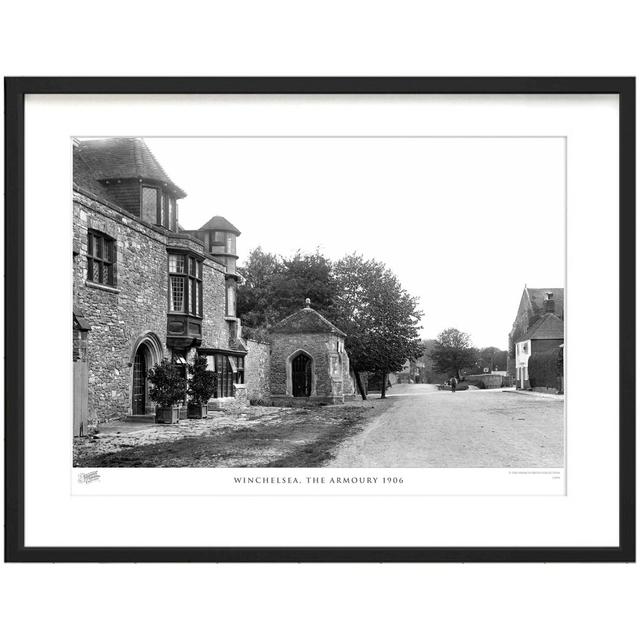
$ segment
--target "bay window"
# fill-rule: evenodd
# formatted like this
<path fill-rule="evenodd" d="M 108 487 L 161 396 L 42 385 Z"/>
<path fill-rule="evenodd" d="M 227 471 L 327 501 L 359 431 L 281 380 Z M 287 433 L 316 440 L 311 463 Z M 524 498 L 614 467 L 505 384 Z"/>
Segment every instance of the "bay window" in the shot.
<path fill-rule="evenodd" d="M 169 266 L 169 311 L 183 313 L 196 316 L 202 316 L 202 263 L 192 256 L 181 254 L 169 254 L 168 262 Z"/>
<path fill-rule="evenodd" d="M 215 398 L 231 397 L 234 396 L 234 384 L 244 384 L 244 356 L 239 356 L 222 353 L 216 353 L 211 355 L 207 355 L 207 367 L 217 373 L 216 386 L 214 394 Z"/>

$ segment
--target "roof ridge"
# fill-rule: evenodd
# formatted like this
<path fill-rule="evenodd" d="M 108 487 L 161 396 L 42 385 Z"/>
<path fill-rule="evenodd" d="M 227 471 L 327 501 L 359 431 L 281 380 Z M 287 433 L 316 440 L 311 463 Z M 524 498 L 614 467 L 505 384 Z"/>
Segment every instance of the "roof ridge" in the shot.
<path fill-rule="evenodd" d="M 564 334 L 564 321 L 559 316 L 552 312 L 546 312 L 542 315 L 532 324 L 519 341 L 531 339 L 540 328 L 547 320 L 551 319 L 555 320 L 562 324 Z"/>
<path fill-rule="evenodd" d="M 158 161 L 150 147 L 146 143 L 141 137 L 140 139 L 137 139 L 144 147 L 157 167 L 161 174 L 165 176 L 167 182 L 171 182 L 169 178 L 167 173 L 161 163 Z"/>
<path fill-rule="evenodd" d="M 227 218 L 221 215 L 214 215 L 198 229 L 199 231 L 212 230 L 229 231 L 239 236 L 241 233 Z"/>
<path fill-rule="evenodd" d="M 308 307 L 304 307 L 292 313 L 287 316 L 271 327 L 271 331 L 275 331 L 279 326 L 283 326 L 294 317 L 310 312 L 313 312 L 316 318 L 320 320 L 331 332 L 336 332 L 343 336 L 347 336 L 344 332 L 326 318 L 315 309 Z"/>

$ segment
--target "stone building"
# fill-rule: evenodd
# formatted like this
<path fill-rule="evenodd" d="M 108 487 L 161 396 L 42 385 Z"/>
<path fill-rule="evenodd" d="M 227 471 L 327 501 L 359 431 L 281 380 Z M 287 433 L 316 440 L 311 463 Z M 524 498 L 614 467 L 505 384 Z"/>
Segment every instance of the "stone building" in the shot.
<path fill-rule="evenodd" d="M 147 379 L 148 370 L 165 357 L 183 368 L 199 353 L 207 356 L 210 367 L 219 373 L 214 402 L 247 402 L 245 359 L 252 348 L 258 349 L 254 361 L 265 361 L 264 349 L 242 341 L 235 308 L 236 290 L 236 239 L 241 233 L 223 217 L 217 215 L 196 231 L 184 231 L 178 223 L 178 201 L 187 194 L 171 180 L 141 138 L 112 138 L 74 142 L 73 209 L 73 282 L 74 316 L 74 370 L 77 413 L 75 433 L 90 424 L 115 418 L 147 416 L 153 412 Z M 257 397 L 265 393 L 264 376 L 251 375 L 262 387 L 252 392 Z"/>
<path fill-rule="evenodd" d="M 318 404 L 340 404 L 354 397 L 354 382 L 350 374 L 349 359 L 344 347 L 345 334 L 310 306 L 308 298 L 305 307 L 284 319 L 271 329 L 270 387 L 272 403 L 277 405 Z"/>

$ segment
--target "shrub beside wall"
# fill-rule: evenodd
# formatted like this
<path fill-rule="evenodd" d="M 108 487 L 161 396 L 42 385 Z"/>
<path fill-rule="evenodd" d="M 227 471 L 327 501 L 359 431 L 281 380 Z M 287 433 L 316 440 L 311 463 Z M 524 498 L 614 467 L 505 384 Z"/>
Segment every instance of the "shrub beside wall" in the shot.
<path fill-rule="evenodd" d="M 563 362 L 562 349 L 557 348 L 546 351 L 532 354 L 529 359 L 528 366 L 529 381 L 532 388 L 541 387 L 554 388 L 560 390 L 562 389 L 561 379 L 563 375 Z"/>

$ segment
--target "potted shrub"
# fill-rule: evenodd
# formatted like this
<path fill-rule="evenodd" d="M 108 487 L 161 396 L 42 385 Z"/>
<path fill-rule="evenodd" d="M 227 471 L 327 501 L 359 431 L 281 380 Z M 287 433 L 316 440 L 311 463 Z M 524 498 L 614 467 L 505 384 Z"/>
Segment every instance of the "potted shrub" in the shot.
<path fill-rule="evenodd" d="M 156 403 L 156 423 L 165 424 L 178 424 L 179 414 L 177 404 L 183 401 L 187 390 L 187 382 L 177 366 L 165 359 L 161 362 L 157 364 L 149 371 L 148 379 L 152 386 L 149 393 L 150 399 Z"/>
<path fill-rule="evenodd" d="M 201 356 L 197 356 L 193 364 L 188 365 L 190 377 L 188 384 L 188 394 L 189 398 L 188 407 L 188 417 L 198 419 L 206 418 L 208 413 L 208 401 L 214 393 L 216 387 L 217 377 L 217 373 L 207 369 L 207 361 L 205 357 Z"/>

